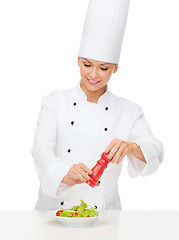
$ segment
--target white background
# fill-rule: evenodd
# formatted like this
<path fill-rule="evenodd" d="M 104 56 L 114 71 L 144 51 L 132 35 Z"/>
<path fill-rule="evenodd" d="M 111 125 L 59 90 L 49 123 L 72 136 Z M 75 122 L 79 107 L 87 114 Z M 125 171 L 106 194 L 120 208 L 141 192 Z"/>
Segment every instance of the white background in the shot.
<path fill-rule="evenodd" d="M 0 0 L 0 7 L 0 210 L 33 209 L 37 196 L 39 181 L 36 174 L 31 154 L 31 150 L 38 116 L 41 106 L 42 97 L 56 89 L 74 87 L 80 79 L 80 74 L 77 62 L 78 53 L 88 0 L 68 0 L 62 1 L 58 0 L 15 0 Z M 119 190 L 123 210 L 149 210 L 154 209 L 179 210 L 179 167 L 178 146 L 179 124 L 178 108 L 179 98 L 178 94 L 179 66 L 179 35 L 178 31 L 179 13 L 179 5 L 178 0 L 131 0 L 127 24 L 118 71 L 112 77 L 109 83 L 110 90 L 113 94 L 130 99 L 142 106 L 145 116 L 155 136 L 163 142 L 165 150 L 165 158 L 158 171 L 149 177 L 140 177 L 133 179 L 128 176 L 126 169 L 126 159 L 119 182 Z"/>

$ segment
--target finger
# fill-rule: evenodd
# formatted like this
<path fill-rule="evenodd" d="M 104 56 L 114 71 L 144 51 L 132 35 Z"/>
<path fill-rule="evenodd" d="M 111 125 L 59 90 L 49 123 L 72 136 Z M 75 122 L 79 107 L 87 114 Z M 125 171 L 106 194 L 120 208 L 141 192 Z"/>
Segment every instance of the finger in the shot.
<path fill-rule="evenodd" d="M 113 139 L 105 150 L 104 152 L 107 153 L 112 149 L 110 148 L 113 148 L 115 144 L 115 139 Z"/>
<path fill-rule="evenodd" d="M 115 144 L 113 148 L 112 148 L 108 157 L 109 159 L 113 159 L 115 155 L 119 149 L 121 144 L 122 143 L 118 142 L 116 143 Z"/>
<path fill-rule="evenodd" d="M 86 179 L 83 178 L 81 174 L 80 174 L 76 168 L 75 164 L 74 167 L 71 171 L 71 177 L 76 180 L 78 181 L 85 182 L 86 182 Z"/>
<path fill-rule="evenodd" d="M 125 148 L 125 145 L 122 144 L 118 149 L 111 161 L 111 163 L 115 163 L 114 162 L 119 159 Z"/>
<path fill-rule="evenodd" d="M 120 163 L 126 155 L 127 154 L 127 150 L 125 149 L 118 160 L 117 159 L 116 164 Z"/>
<path fill-rule="evenodd" d="M 76 166 L 81 175 L 87 180 L 90 180 L 90 178 L 88 174 L 92 174 L 91 168 L 90 170 L 85 164 L 81 163 Z"/>
<path fill-rule="evenodd" d="M 69 174 L 70 178 L 74 179 L 75 180 L 79 180 L 79 178 L 77 174 L 71 171 Z"/>
<path fill-rule="evenodd" d="M 83 181 L 86 180 L 84 181 L 90 180 L 90 178 L 88 174 L 81 168 L 81 165 L 77 165 L 79 164 L 75 165 L 75 167 L 80 175 L 80 177 Z"/>
<path fill-rule="evenodd" d="M 86 166 L 85 164 L 81 163 L 77 164 L 86 172 L 90 175 L 92 174 L 92 173 L 91 169 Z"/>

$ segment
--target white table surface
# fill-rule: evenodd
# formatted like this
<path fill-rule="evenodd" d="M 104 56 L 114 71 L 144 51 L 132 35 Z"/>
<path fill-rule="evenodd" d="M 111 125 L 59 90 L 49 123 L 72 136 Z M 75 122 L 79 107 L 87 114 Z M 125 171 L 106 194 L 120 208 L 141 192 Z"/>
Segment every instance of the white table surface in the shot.
<path fill-rule="evenodd" d="M 7 240 L 13 239 L 22 240 L 61 240 L 59 239 L 68 240 L 76 239 L 93 240 L 150 240 L 179 240 L 179 211 L 103 211 L 104 215 L 101 219 L 99 219 L 88 227 L 67 227 L 63 226 L 54 219 L 49 212 L 43 211 L 36 211 L 0 211 L 0 239 Z"/>

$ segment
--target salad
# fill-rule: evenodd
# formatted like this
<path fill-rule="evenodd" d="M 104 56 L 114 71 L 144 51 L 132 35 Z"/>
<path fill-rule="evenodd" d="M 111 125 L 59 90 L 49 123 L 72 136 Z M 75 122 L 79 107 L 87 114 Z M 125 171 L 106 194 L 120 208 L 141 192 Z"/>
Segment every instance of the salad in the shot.
<path fill-rule="evenodd" d="M 70 209 L 66 209 L 62 208 L 58 211 L 56 212 L 56 216 L 61 217 L 74 217 L 78 218 L 89 217 L 93 217 L 98 216 L 98 212 L 95 207 L 87 208 L 87 204 L 82 200 L 79 201 L 81 201 L 81 205 L 79 206 L 74 206 Z"/>

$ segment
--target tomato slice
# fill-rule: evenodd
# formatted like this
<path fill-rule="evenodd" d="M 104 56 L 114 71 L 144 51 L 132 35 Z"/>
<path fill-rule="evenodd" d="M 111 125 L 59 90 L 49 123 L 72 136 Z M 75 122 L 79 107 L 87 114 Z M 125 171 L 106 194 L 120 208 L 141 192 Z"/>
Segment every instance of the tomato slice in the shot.
<path fill-rule="evenodd" d="M 78 212 L 74 212 L 76 213 L 73 213 L 71 217 L 73 217 L 75 214 L 75 216 L 78 215 Z"/>
<path fill-rule="evenodd" d="M 56 212 L 56 216 L 60 216 L 61 214 L 62 212 L 63 214 L 63 210 L 60 210 Z"/>

